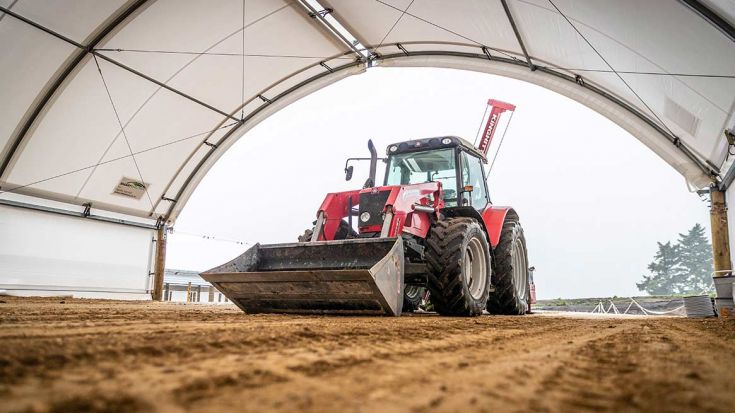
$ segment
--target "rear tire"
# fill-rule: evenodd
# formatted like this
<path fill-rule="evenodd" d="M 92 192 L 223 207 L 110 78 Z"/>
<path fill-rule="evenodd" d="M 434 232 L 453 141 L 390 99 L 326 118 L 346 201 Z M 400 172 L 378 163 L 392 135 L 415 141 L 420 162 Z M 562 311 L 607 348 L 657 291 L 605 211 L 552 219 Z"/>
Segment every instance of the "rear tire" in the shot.
<path fill-rule="evenodd" d="M 426 289 L 423 287 L 415 285 L 405 285 L 404 288 L 403 307 L 402 312 L 413 312 L 419 309 L 419 307 L 422 302 Z"/>
<path fill-rule="evenodd" d="M 491 281 L 496 290 L 490 294 L 487 305 L 488 312 L 492 314 L 515 315 L 522 315 L 527 312 L 530 291 L 528 283 L 528 262 L 525 237 L 520 223 L 512 220 L 505 220 L 499 242 L 494 251 L 494 266 Z"/>
<path fill-rule="evenodd" d="M 425 255 L 428 269 L 428 286 L 431 301 L 435 310 L 442 315 L 457 316 L 479 316 L 486 307 L 490 282 L 491 263 L 489 246 L 485 232 L 475 219 L 463 218 L 450 218 L 437 222 L 431 229 L 426 241 Z"/>

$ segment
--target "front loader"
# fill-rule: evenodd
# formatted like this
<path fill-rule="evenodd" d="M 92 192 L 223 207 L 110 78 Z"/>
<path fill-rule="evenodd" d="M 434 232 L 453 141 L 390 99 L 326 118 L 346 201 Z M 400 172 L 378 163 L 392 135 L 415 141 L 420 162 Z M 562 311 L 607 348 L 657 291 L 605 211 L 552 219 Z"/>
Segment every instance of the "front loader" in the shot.
<path fill-rule="evenodd" d="M 482 314 L 483 310 L 496 314 L 524 314 L 529 307 L 530 291 L 525 238 L 516 213 L 512 208 L 495 206 L 490 203 L 485 176 L 486 154 L 500 114 L 515 109 L 512 105 L 490 100 L 494 104 L 478 149 L 462 138 L 448 136 L 408 141 L 389 145 L 387 152 L 385 180 L 381 186 L 376 185 L 377 152 L 370 141 L 370 174 L 362 189 L 328 194 L 317 212 L 315 223 L 295 243 L 264 245 L 257 244 L 233 260 L 200 274 L 235 304 L 248 313 L 290 313 L 400 315 L 404 309 L 413 310 L 426 289 L 434 309 L 442 315 L 473 316 Z M 353 169 L 349 165 L 345 169 L 347 180 L 351 178 Z"/>

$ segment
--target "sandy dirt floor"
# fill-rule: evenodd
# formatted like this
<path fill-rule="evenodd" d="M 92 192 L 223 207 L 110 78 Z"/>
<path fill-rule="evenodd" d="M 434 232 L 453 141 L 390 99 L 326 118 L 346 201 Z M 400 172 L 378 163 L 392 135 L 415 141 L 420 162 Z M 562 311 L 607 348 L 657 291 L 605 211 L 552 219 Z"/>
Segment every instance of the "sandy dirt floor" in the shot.
<path fill-rule="evenodd" d="M 580 318 L 546 315 L 515 317 L 446 318 L 428 314 L 393 318 L 246 315 L 233 306 L 218 306 L 0 297 L 0 412 L 80 412 L 123 411 L 132 412 L 407 411 L 522 411 L 526 412 L 621 411 L 735 412 L 735 320 L 666 318 Z"/>

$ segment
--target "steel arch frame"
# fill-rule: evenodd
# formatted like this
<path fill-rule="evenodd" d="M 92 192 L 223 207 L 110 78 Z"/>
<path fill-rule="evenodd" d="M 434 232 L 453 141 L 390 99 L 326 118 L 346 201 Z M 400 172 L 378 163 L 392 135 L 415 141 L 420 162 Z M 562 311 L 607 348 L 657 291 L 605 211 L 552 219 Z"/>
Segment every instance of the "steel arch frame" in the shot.
<path fill-rule="evenodd" d="M 247 115 L 240 124 L 228 131 L 207 153 L 199 162 L 186 179 L 178 191 L 174 201 L 164 216 L 165 220 L 173 222 L 195 188 L 209 169 L 208 163 L 216 161 L 229 147 L 234 142 L 232 137 L 236 136 L 235 140 L 239 139 L 246 131 L 255 125 L 250 121 L 274 103 L 285 99 L 289 105 L 288 97 L 303 87 L 317 81 L 323 80 L 331 75 L 338 79 L 328 83 L 333 83 L 339 80 L 340 72 L 364 64 L 358 61 L 333 68 L 331 72 L 323 72 L 299 83 L 259 106 Z M 537 72 L 553 76 L 557 78 L 574 84 L 600 96 L 626 111 L 649 126 L 692 161 L 707 178 L 714 183 L 719 178 L 719 171 L 702 160 L 677 137 L 670 134 L 660 125 L 642 112 L 611 93 L 588 82 L 579 82 L 580 78 L 543 66 L 534 65 Z M 474 53 L 440 50 L 430 51 L 404 52 L 374 56 L 365 66 L 366 68 L 377 65 L 384 61 L 395 60 L 413 57 L 427 57 L 436 56 L 453 57 L 480 61 L 500 63 L 528 69 L 528 61 L 520 59 L 516 60 L 503 57 L 489 56 L 482 51 L 483 47 L 474 45 L 462 45 L 466 47 L 481 49 L 480 53 Z M 396 46 L 398 44 L 385 44 L 381 48 Z M 365 46 L 367 50 L 371 46 Z M 405 45 L 410 43 L 401 43 Z"/>

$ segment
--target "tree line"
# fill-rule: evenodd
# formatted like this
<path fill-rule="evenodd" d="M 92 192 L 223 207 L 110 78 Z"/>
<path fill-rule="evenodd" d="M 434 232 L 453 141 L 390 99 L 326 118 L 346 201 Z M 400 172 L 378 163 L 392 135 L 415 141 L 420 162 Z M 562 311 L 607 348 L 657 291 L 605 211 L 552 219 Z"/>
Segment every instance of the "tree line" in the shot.
<path fill-rule="evenodd" d="M 664 243 L 658 242 L 658 248 L 653 261 L 648 265 L 649 275 L 644 275 L 641 283 L 636 283 L 639 290 L 655 295 L 692 294 L 709 293 L 713 288 L 712 276 L 713 268 L 712 247 L 706 236 L 704 227 L 697 223 L 685 234 L 679 234 L 678 240 L 674 243 L 668 241 Z"/>

